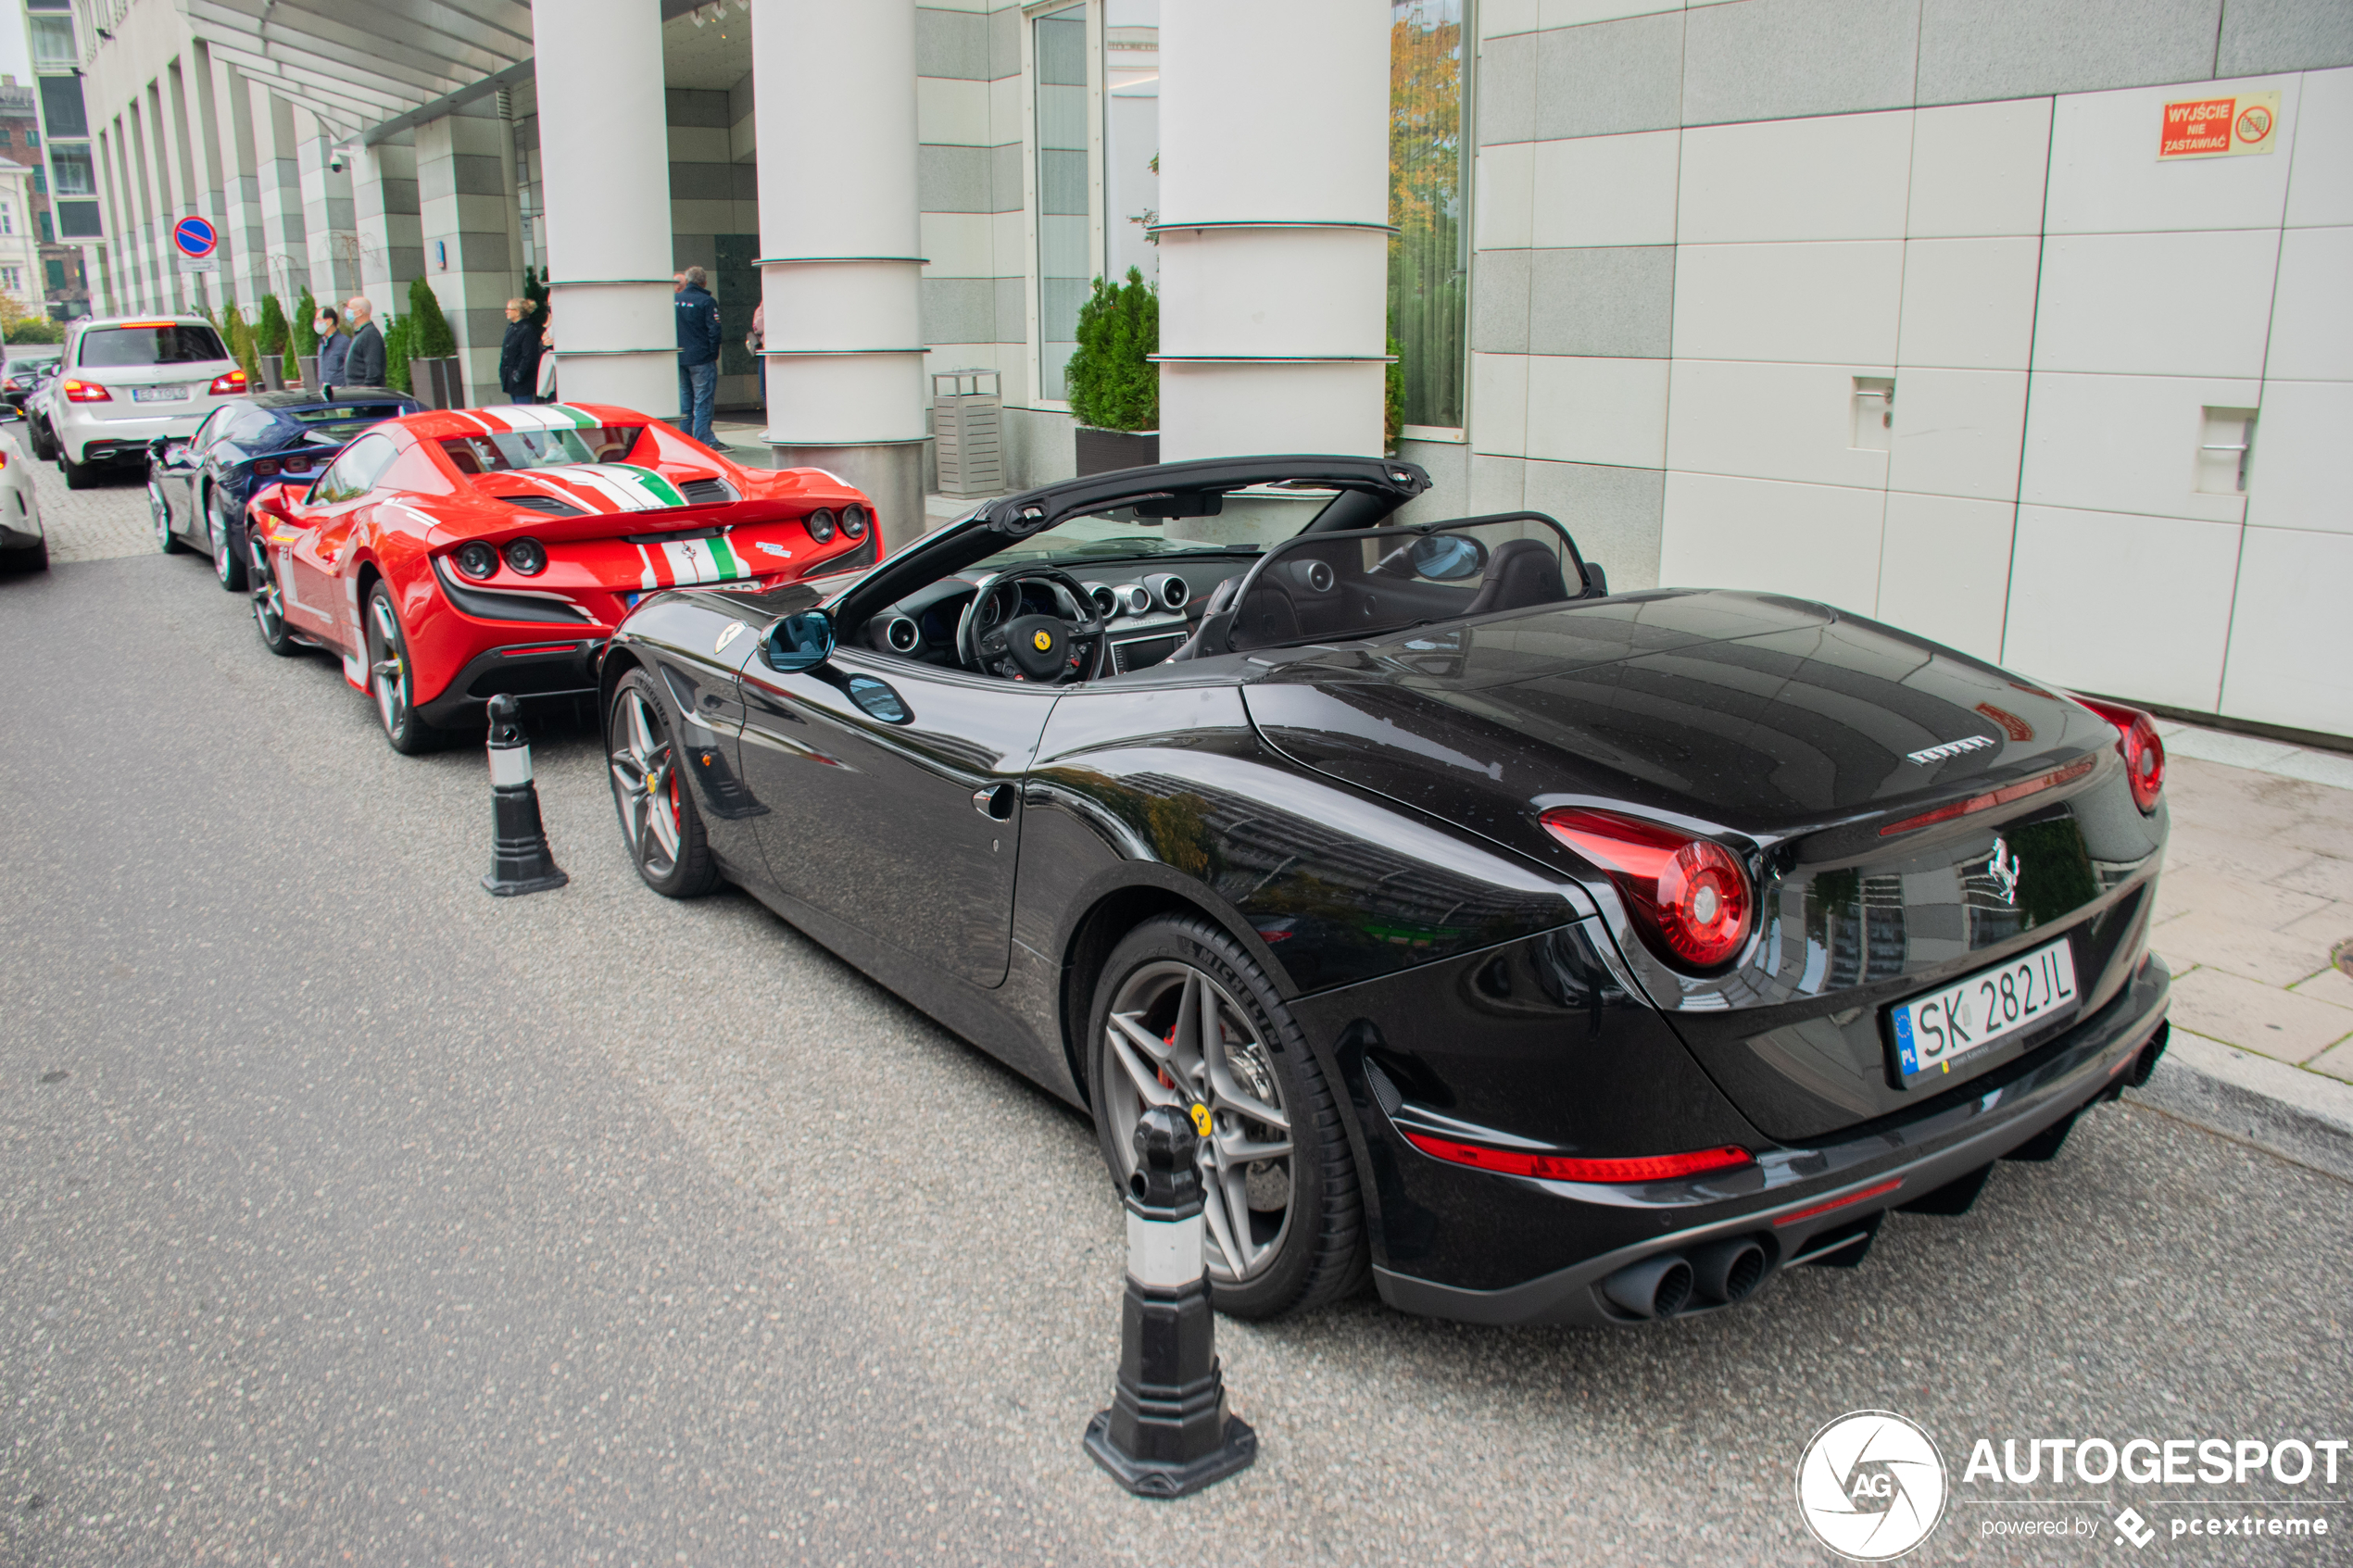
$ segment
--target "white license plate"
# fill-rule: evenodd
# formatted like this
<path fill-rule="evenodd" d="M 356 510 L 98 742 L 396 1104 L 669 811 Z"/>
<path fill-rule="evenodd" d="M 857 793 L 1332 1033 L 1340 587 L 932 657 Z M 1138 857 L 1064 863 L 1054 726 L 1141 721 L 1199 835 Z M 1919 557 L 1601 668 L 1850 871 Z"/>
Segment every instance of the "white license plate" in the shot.
<path fill-rule="evenodd" d="M 132 402 L 187 401 L 192 395 L 189 385 L 172 385 L 132 387 Z"/>
<path fill-rule="evenodd" d="M 1927 1075 L 1944 1076 L 2004 1038 L 2074 1010 L 2080 1001 L 2070 944 L 2064 937 L 1929 995 L 1891 1009 L 1891 1026 L 1899 1079 L 1906 1087 Z"/>

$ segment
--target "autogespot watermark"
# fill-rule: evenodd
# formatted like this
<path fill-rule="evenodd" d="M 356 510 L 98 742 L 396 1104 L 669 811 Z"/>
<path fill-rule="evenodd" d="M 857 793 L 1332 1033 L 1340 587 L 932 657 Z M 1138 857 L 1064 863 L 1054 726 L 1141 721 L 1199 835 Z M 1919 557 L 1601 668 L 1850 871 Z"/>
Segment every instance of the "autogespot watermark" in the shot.
<path fill-rule="evenodd" d="M 1982 1538 L 2011 1537 L 2136 1553 L 2174 1541 L 2195 1542 L 2202 1562 L 2229 1552 L 2231 1540 L 2321 1547 L 2348 1523 L 2331 1520 L 2342 1461 L 2347 1482 L 2353 1483 L 2352 1439 L 2311 1436 L 1975 1437 L 1957 1483 L 1950 1479 L 1937 1444 L 1921 1425 L 1894 1411 L 1858 1410 L 1829 1423 L 1814 1433 L 1800 1456 L 1796 1478 L 1797 1503 L 1807 1528 L 1829 1550 L 1856 1562 L 1875 1562 L 1901 1558 L 1932 1537 L 1949 1511 L 1962 1528 Z M 2226 1494 L 2184 1499 L 2047 1498 L 2004 1496 L 2006 1487 L 2085 1486 L 2190 1486 Z"/>

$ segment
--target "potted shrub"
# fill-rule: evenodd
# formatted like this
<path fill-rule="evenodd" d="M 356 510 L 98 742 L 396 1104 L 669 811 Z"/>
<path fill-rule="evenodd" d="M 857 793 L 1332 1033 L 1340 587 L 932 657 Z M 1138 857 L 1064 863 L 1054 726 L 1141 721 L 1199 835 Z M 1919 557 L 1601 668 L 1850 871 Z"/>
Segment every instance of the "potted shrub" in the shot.
<path fill-rule="evenodd" d="M 385 360 L 385 384 L 393 389 L 422 397 L 413 388 L 413 372 L 418 367 L 418 358 L 414 352 L 416 334 L 412 315 L 380 318 L 379 327 L 384 340 Z"/>
<path fill-rule="evenodd" d="M 1078 316 L 1076 333 L 1077 347 L 1065 369 L 1068 398 L 1079 426 L 1076 433 L 1076 471 L 1079 476 L 1158 462 L 1158 368 L 1149 359 L 1158 349 L 1158 303 L 1155 290 L 1131 267 L 1123 284 L 1098 278 Z"/>
<path fill-rule="evenodd" d="M 429 408 L 454 408 L 465 406 L 464 387 L 454 336 L 429 282 L 422 276 L 411 281 L 409 291 L 409 312 L 403 320 L 410 329 L 405 352 L 409 356 L 409 391 Z M 391 342 L 387 336 L 388 359 Z"/>
<path fill-rule="evenodd" d="M 318 306 L 309 289 L 305 287 L 298 298 L 296 317 L 290 324 L 288 352 L 290 385 L 296 382 L 315 391 L 319 386 L 318 364 L 320 342 L 314 324 L 318 316 Z"/>
<path fill-rule="evenodd" d="M 270 391 L 282 390 L 286 383 L 284 358 L 288 348 L 289 326 L 281 303 L 274 294 L 266 294 L 260 303 L 258 320 L 254 334 L 261 382 Z"/>
<path fill-rule="evenodd" d="M 230 356 L 245 370 L 247 389 L 258 390 L 260 386 L 253 334 L 237 305 L 233 301 L 226 305 L 219 323 L 219 328 Z"/>

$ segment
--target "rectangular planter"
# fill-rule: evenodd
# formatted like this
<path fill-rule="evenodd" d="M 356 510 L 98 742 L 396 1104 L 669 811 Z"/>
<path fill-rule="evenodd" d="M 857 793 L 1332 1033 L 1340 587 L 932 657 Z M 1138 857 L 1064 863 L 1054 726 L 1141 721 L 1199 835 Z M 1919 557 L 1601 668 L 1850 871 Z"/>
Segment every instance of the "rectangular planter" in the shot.
<path fill-rule="evenodd" d="M 459 358 L 450 357 L 436 358 L 413 358 L 409 361 L 412 395 L 428 408 L 447 409 L 465 407 L 464 390 Z"/>
<path fill-rule="evenodd" d="M 261 355 L 256 362 L 263 389 L 273 392 L 285 389 L 282 357 L 277 355 Z"/>
<path fill-rule="evenodd" d="M 1083 425 L 1076 428 L 1076 475 L 1080 477 L 1129 468 L 1148 466 L 1159 463 L 1159 432 L 1114 432 Z"/>
<path fill-rule="evenodd" d="M 315 390 L 319 387 L 319 356 L 299 356 L 297 359 L 304 387 Z"/>

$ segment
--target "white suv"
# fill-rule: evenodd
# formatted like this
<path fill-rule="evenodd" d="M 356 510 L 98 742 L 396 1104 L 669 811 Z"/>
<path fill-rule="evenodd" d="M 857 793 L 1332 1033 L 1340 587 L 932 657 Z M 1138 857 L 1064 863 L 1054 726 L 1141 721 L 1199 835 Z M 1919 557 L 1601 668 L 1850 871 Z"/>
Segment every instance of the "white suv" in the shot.
<path fill-rule="evenodd" d="M 41 395 L 41 411 L 58 449 L 60 466 L 69 488 L 81 489 L 95 483 L 95 467 L 145 465 L 150 442 L 157 436 L 189 437 L 216 406 L 249 396 L 246 374 L 230 357 L 218 332 L 201 317 L 97 318 L 76 322 L 69 328 L 59 370 Z"/>

